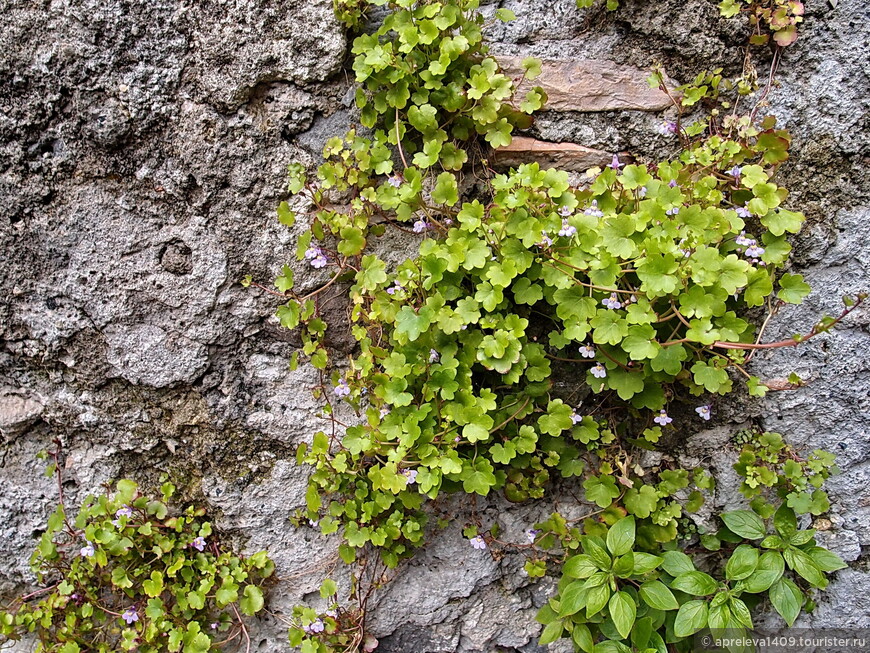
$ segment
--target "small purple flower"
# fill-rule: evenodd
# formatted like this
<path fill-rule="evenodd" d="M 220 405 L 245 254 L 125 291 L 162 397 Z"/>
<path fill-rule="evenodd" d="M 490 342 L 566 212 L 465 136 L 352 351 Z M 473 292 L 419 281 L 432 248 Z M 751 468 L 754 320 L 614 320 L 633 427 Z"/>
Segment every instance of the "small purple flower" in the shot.
<path fill-rule="evenodd" d="M 219 626 L 219 623 L 217 622 L 213 622 L 210 624 L 210 628 L 214 630 L 217 630 Z"/>
<path fill-rule="evenodd" d="M 711 419 L 711 405 L 702 405 L 704 406 L 696 407 L 695 411 L 703 420 L 708 421 Z"/>
<path fill-rule="evenodd" d="M 735 179 L 739 179 L 741 174 L 741 167 L 736 165 L 732 168 L 732 169 L 728 171 L 728 174 L 734 177 Z"/>
<path fill-rule="evenodd" d="M 573 209 L 567 206 L 562 206 L 559 210 L 559 215 L 563 217 L 563 218 L 571 216 L 573 213 Z"/>
<path fill-rule="evenodd" d="M 316 269 L 321 269 L 325 267 L 328 263 L 328 259 L 325 255 L 321 254 L 310 261 L 310 265 Z"/>
<path fill-rule="evenodd" d="M 128 518 L 133 516 L 133 511 L 129 506 L 125 505 L 123 507 L 116 511 L 115 515 L 117 519 L 123 516 Z"/>
<path fill-rule="evenodd" d="M 349 395 L 351 391 L 347 383 L 344 379 L 341 379 L 335 387 L 333 391 L 336 396 L 341 398 Z"/>
<path fill-rule="evenodd" d="M 622 308 L 623 304 L 618 300 L 616 293 L 612 293 L 609 297 L 602 300 L 602 304 L 607 308 L 612 310 L 616 310 Z"/>
<path fill-rule="evenodd" d="M 765 253 L 765 249 L 761 247 L 757 246 L 757 244 L 752 244 L 747 248 L 745 253 L 747 257 L 754 259 L 758 259 Z"/>
<path fill-rule="evenodd" d="M 584 214 L 588 215 L 592 217 L 603 217 L 604 213 L 599 210 L 597 200 L 593 200 L 590 207 L 584 210 Z"/>
<path fill-rule="evenodd" d="M 471 546 L 475 549 L 479 550 L 483 550 L 487 548 L 486 542 L 484 540 L 480 535 L 478 535 L 469 539 Z"/>
<path fill-rule="evenodd" d="M 680 210 L 680 208 L 678 207 L 674 207 L 665 211 L 666 215 L 670 215 L 673 216 L 678 214 Z"/>
<path fill-rule="evenodd" d="M 382 420 L 385 417 L 390 414 L 390 408 L 385 406 L 381 407 L 379 413 Z"/>
<path fill-rule="evenodd" d="M 322 255 L 322 251 L 319 247 L 315 246 L 311 246 L 305 251 L 304 258 L 308 260 L 312 260 Z"/>
<path fill-rule="evenodd" d="M 443 222 L 444 222 L 444 225 L 449 226 L 453 225 L 454 224 L 454 220 L 451 218 L 445 218 Z"/>
<path fill-rule="evenodd" d="M 397 174 L 388 178 L 387 183 L 391 186 L 395 188 L 399 188 L 402 184 L 402 180 Z"/>
<path fill-rule="evenodd" d="M 539 246 L 544 247 L 548 247 L 552 246 L 553 242 L 552 238 L 549 237 L 546 231 L 542 231 L 542 240 L 538 244 Z"/>
<path fill-rule="evenodd" d="M 330 617 L 334 619 L 338 617 L 338 613 L 337 610 L 331 609 L 324 612 L 324 616 Z"/>
<path fill-rule="evenodd" d="M 674 188 L 678 186 L 678 184 L 676 180 L 673 180 L 669 181 L 668 185 L 670 188 Z"/>
<path fill-rule="evenodd" d="M 607 373 L 606 369 L 603 365 L 599 363 L 590 370 L 592 375 L 596 378 L 602 378 L 606 377 Z"/>
<path fill-rule="evenodd" d="M 422 233 L 430 228 L 429 223 L 421 219 L 414 222 L 413 229 L 413 233 Z"/>
<path fill-rule="evenodd" d="M 581 345 L 578 350 L 581 355 L 585 358 L 593 358 L 595 355 L 595 351 L 594 347 L 587 345 Z"/>
<path fill-rule="evenodd" d="M 735 210 L 738 216 L 745 219 L 750 218 L 752 215 L 748 208 L 744 207 L 736 207 Z"/>
<path fill-rule="evenodd" d="M 417 470 L 406 469 L 401 472 L 403 476 L 405 476 L 407 480 L 408 485 L 415 483 L 418 474 Z"/>
<path fill-rule="evenodd" d="M 572 410 L 571 419 L 573 424 L 575 425 L 583 421 L 583 416 L 579 414 L 576 410 Z"/>
<path fill-rule="evenodd" d="M 303 626 L 303 631 L 308 634 L 314 634 L 323 632 L 325 628 L 323 621 L 319 618 L 318 618 L 310 624 Z"/>
<path fill-rule="evenodd" d="M 653 421 L 661 426 L 665 426 L 671 423 L 673 419 L 669 417 L 664 409 L 661 409 L 659 415 L 655 417 Z"/>
<path fill-rule="evenodd" d="M 541 532 L 541 530 L 532 528 L 533 529 L 528 529 L 525 533 L 526 537 L 530 544 L 534 544 L 538 536 Z"/>
<path fill-rule="evenodd" d="M 206 545 L 206 541 L 204 537 L 198 536 L 191 542 L 190 546 L 196 549 L 201 552 L 205 549 Z"/>
<path fill-rule="evenodd" d="M 656 131 L 662 135 L 665 136 L 676 134 L 678 129 L 677 124 L 675 121 L 666 120 L 657 127 Z"/>
<path fill-rule="evenodd" d="M 386 289 L 386 291 L 389 295 L 393 295 L 399 291 L 404 290 L 404 287 L 397 281 L 395 281 L 393 286 Z"/>
<path fill-rule="evenodd" d="M 457 435 L 454 439 L 455 444 L 456 443 L 460 443 L 462 439 L 461 436 Z"/>
<path fill-rule="evenodd" d="M 80 549 L 80 555 L 83 557 L 91 557 L 95 555 L 95 549 L 92 543 L 86 541 L 86 546 Z"/>
<path fill-rule="evenodd" d="M 139 620 L 139 617 L 134 607 L 129 607 L 120 617 L 129 625 Z"/>
<path fill-rule="evenodd" d="M 431 363 L 435 363 L 439 361 L 440 360 L 440 356 L 439 352 L 434 349 L 430 349 L 429 358 L 429 362 Z"/>
<path fill-rule="evenodd" d="M 645 186 L 638 188 L 638 197 L 640 198 L 644 198 L 647 194 L 648 190 L 646 186 Z"/>
<path fill-rule="evenodd" d="M 319 521 L 317 520 L 309 519 L 308 522 L 310 527 L 315 528 L 319 527 Z"/>
<path fill-rule="evenodd" d="M 567 218 L 563 218 L 562 222 L 562 226 L 558 233 L 559 236 L 569 237 L 573 237 L 577 232 L 576 228 L 572 225 L 570 225 Z"/>
<path fill-rule="evenodd" d="M 620 162 L 617 154 L 614 154 L 611 162 L 608 167 L 618 171 L 625 165 Z"/>

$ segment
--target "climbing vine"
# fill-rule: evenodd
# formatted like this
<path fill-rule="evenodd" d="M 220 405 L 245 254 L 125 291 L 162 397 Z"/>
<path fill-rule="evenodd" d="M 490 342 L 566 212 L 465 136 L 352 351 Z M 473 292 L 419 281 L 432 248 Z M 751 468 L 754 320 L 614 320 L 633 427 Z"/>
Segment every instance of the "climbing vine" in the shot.
<path fill-rule="evenodd" d="M 799 303 L 811 290 L 800 275 L 783 271 L 791 248 L 787 236 L 798 232 L 805 217 L 788 207 L 788 191 L 774 180 L 778 166 L 787 159 L 791 138 L 772 118 L 755 119 L 760 106 L 741 114 L 738 99 L 758 89 L 752 76 L 724 81 L 719 71 L 706 72 L 684 87 L 668 89 L 661 68 L 649 80 L 671 96 L 679 119 L 662 126 L 682 143 L 681 153 L 652 165 L 613 161 L 582 179 L 532 163 L 499 174 L 487 165 L 488 147 L 506 146 L 548 99 L 539 87 L 517 98 L 519 81 L 504 74 L 482 40 L 483 17 L 475 0 L 336 2 L 336 11 L 349 26 L 359 26 L 368 4 L 388 7 L 379 27 L 353 40 L 356 102 L 364 128 L 329 140 L 316 175 L 297 164 L 290 166 L 290 199 L 277 212 L 288 226 L 302 213 L 311 225 L 299 240 L 297 258 L 325 275 L 320 291 L 297 295 L 289 265 L 275 283 L 286 302 L 277 312 L 283 326 L 303 332 L 303 353 L 321 373 L 317 389 L 330 425 L 298 448 L 298 462 L 313 466 L 306 506 L 295 518 L 343 539 L 338 552 L 347 564 L 373 549 L 390 568 L 425 544 L 428 529 L 442 525 L 429 506 L 442 495 L 459 492 L 483 496 L 499 491 L 515 503 L 545 496 L 554 481 L 579 484 L 595 510 L 573 523 L 558 514 L 528 530 L 526 543 L 502 543 L 497 524 L 469 523 L 463 531 L 474 549 L 505 548 L 526 554 L 525 572 L 534 577 L 562 569 L 558 592 L 540 612 L 543 644 L 567 636 L 582 651 L 690 650 L 690 637 L 703 628 L 752 628 L 751 612 L 765 595 L 789 625 L 843 561 L 817 544 L 800 516 L 822 514 L 829 506 L 821 485 L 831 472 L 832 455 L 817 450 L 805 462 L 776 434 L 749 434 L 737 465 L 750 508 L 723 513 L 709 533 L 686 516 L 699 510 L 716 485 L 705 469 L 684 470 L 669 462 L 648 471 L 637 466 L 638 450 L 655 448 L 713 416 L 716 398 L 744 383 L 750 395 L 762 396 L 771 389 L 746 368 L 756 351 L 798 344 L 831 328 L 863 300 L 847 300 L 844 312 L 785 342 L 765 342 L 765 325 L 782 305 Z M 359 611 L 341 612 L 332 580 L 320 594 L 334 603 L 327 614 L 299 606 L 289 638 L 306 653 L 374 648 Z M 330 359 L 318 293 L 337 283 L 346 284 L 357 352 L 346 361 Z M 779 46 L 791 43 L 800 3 L 746 3 L 753 18 L 754 44 L 768 28 Z M 390 230 L 414 236 L 418 253 L 393 267 L 380 254 L 379 241 Z M 572 391 L 557 391 L 552 379 L 562 373 L 580 379 Z M 537 77 L 541 62 L 526 58 L 524 79 Z M 703 555 L 694 559 L 677 547 L 695 541 Z M 744 4 L 724 2 L 722 15 L 735 15 Z M 710 111 L 686 125 L 687 114 L 702 106 Z M 496 20 L 512 20 L 512 11 L 498 10 Z"/>

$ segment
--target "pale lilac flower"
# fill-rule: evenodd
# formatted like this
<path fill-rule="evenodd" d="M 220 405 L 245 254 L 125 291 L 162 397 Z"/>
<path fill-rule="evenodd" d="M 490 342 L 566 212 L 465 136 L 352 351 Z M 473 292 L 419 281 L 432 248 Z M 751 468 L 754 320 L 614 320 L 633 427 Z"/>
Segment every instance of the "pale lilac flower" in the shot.
<path fill-rule="evenodd" d="M 553 242 L 552 238 L 549 237 L 546 231 L 542 231 L 542 240 L 538 244 L 539 246 L 546 247 L 552 246 Z"/>
<path fill-rule="evenodd" d="M 577 232 L 576 228 L 572 225 L 570 225 L 567 218 L 563 218 L 562 222 L 562 226 L 558 234 L 560 236 L 569 237 L 573 237 Z"/>
<path fill-rule="evenodd" d="M 430 227 L 429 223 L 421 219 L 414 222 L 413 228 L 413 232 L 418 234 L 423 232 L 429 229 Z"/>
<path fill-rule="evenodd" d="M 399 188 L 402 184 L 402 179 L 397 175 L 389 177 L 387 181 L 389 185 L 395 188 Z"/>
<path fill-rule="evenodd" d="M 439 361 L 440 360 L 440 356 L 439 352 L 434 349 L 430 349 L 429 358 L 429 362 L 431 363 L 435 363 Z"/>
<path fill-rule="evenodd" d="M 115 514 L 116 518 L 119 518 L 123 516 L 129 518 L 133 516 L 133 511 L 129 506 L 125 505 L 123 507 L 117 510 Z"/>
<path fill-rule="evenodd" d="M 306 251 L 304 255 L 304 259 L 311 260 L 321 255 L 322 253 L 321 249 L 316 246 L 310 246 Z"/>
<path fill-rule="evenodd" d="M 562 206 L 559 210 L 559 215 L 563 217 L 563 218 L 568 217 L 573 214 L 573 209 L 567 206 Z"/>
<path fill-rule="evenodd" d="M 308 522 L 310 527 L 315 528 L 319 527 L 319 520 L 317 520 L 309 519 Z"/>
<path fill-rule="evenodd" d="M 739 235 L 735 239 L 735 243 L 742 246 L 749 246 L 756 243 L 756 241 L 747 237 L 745 231 L 741 231 Z"/>
<path fill-rule="evenodd" d="M 191 542 L 190 546 L 196 549 L 201 552 L 205 549 L 206 545 L 206 541 L 204 537 L 198 536 Z"/>
<path fill-rule="evenodd" d="M 331 609 L 326 611 L 325 610 L 324 616 L 330 617 L 334 619 L 338 617 L 338 613 L 337 610 Z"/>
<path fill-rule="evenodd" d="M 320 269 L 324 267 L 328 264 L 328 257 L 324 254 L 320 248 L 310 248 L 306 252 L 306 258 L 308 258 L 311 266 L 317 269 Z M 316 255 L 310 258 L 309 254 L 313 249 Z"/>
<path fill-rule="evenodd" d="M 444 221 L 443 221 L 446 226 L 449 226 L 453 225 L 454 222 L 452 218 L 445 218 Z"/>
<path fill-rule="evenodd" d="M 666 215 L 676 215 L 679 213 L 680 209 L 679 207 L 674 207 L 665 211 Z"/>
<path fill-rule="evenodd" d="M 485 543 L 484 539 L 479 535 L 469 539 L 470 543 L 473 548 L 479 550 L 483 550 L 487 548 L 486 541 Z"/>
<path fill-rule="evenodd" d="M 659 127 L 658 130 L 659 133 L 666 136 L 676 134 L 678 133 L 678 126 L 676 121 L 665 120 Z"/>
<path fill-rule="evenodd" d="M 134 607 L 130 607 L 121 615 L 122 619 L 129 625 L 139 620 L 139 617 Z"/>
<path fill-rule="evenodd" d="M 408 485 L 415 483 L 418 474 L 417 470 L 406 469 L 401 472 L 403 476 L 405 476 L 407 480 Z"/>
<path fill-rule="evenodd" d="M 318 618 L 309 625 L 304 625 L 302 629 L 307 634 L 314 634 L 323 632 L 325 628 L 323 621 L 319 618 Z"/>
<path fill-rule="evenodd" d="M 347 383 L 344 379 L 341 379 L 334 389 L 334 394 L 338 397 L 345 397 L 349 395 L 351 391 Z"/>
<path fill-rule="evenodd" d="M 669 417 L 664 409 L 661 409 L 659 415 L 655 417 L 653 421 L 661 426 L 665 426 L 671 423 L 673 419 Z"/>
<path fill-rule="evenodd" d="M 711 405 L 702 405 L 704 406 L 696 407 L 695 411 L 703 420 L 708 421 L 711 419 Z"/>
<path fill-rule="evenodd" d="M 462 438 L 458 435 L 454 438 L 454 442 L 456 443 L 460 443 Z"/>
<path fill-rule="evenodd" d="M 638 188 L 638 197 L 640 198 L 644 198 L 647 194 L 648 190 L 645 186 Z"/>
<path fill-rule="evenodd" d="M 579 414 L 578 414 L 576 410 L 572 410 L 571 419 L 573 424 L 575 425 L 579 423 L 583 420 L 583 416 Z"/>
<path fill-rule="evenodd" d="M 527 530 L 525 534 L 530 544 L 534 544 L 537 538 L 541 531 L 537 529 L 532 528 Z"/>
<path fill-rule="evenodd" d="M 602 303 L 606 308 L 614 310 L 622 308 L 623 304 L 619 301 L 615 293 L 611 293 L 609 297 L 602 300 Z"/>
<path fill-rule="evenodd" d="M 595 378 L 604 378 L 607 374 L 606 369 L 603 365 L 599 363 L 590 370 L 592 374 Z"/>
<path fill-rule="evenodd" d="M 385 406 L 381 407 L 379 412 L 380 416 L 382 419 L 387 416 L 390 412 L 390 408 Z"/>
<path fill-rule="evenodd" d="M 390 287 L 386 289 L 386 291 L 389 295 L 393 295 L 395 293 L 399 291 L 404 290 L 404 287 L 397 281 L 395 281 L 393 286 Z"/>
<path fill-rule="evenodd" d="M 750 218 L 752 215 L 748 208 L 744 207 L 736 207 L 735 210 L 738 216 L 745 219 Z"/>
<path fill-rule="evenodd" d="M 92 543 L 86 541 L 86 546 L 80 549 L 80 555 L 83 557 L 91 557 L 95 555 L 95 549 Z"/>
<path fill-rule="evenodd" d="M 212 622 L 210 625 L 211 629 L 216 630 L 218 629 L 219 625 L 219 623 L 217 622 Z"/>
<path fill-rule="evenodd" d="M 590 207 L 584 210 L 584 214 L 588 215 L 592 217 L 603 217 L 604 213 L 598 209 L 598 205 L 597 200 L 593 200 Z"/>
<path fill-rule="evenodd" d="M 678 184 L 676 180 L 671 180 L 668 184 L 669 187 L 674 188 L 678 186 Z"/>
<path fill-rule="evenodd" d="M 619 171 L 622 166 L 623 168 L 625 164 L 623 164 L 620 162 L 617 154 L 614 154 L 611 163 L 607 166 L 617 171 Z"/>
<path fill-rule="evenodd" d="M 581 355 L 585 358 L 593 358 L 595 355 L 595 351 L 594 347 L 587 345 L 581 345 L 578 350 Z"/>
<path fill-rule="evenodd" d="M 754 243 L 747 248 L 745 253 L 747 257 L 754 259 L 758 259 L 765 253 L 765 249 L 754 244 Z"/>
<path fill-rule="evenodd" d="M 735 179 L 739 179 L 741 174 L 741 167 L 736 165 L 732 168 L 732 169 L 728 171 L 728 174 L 734 177 Z"/>

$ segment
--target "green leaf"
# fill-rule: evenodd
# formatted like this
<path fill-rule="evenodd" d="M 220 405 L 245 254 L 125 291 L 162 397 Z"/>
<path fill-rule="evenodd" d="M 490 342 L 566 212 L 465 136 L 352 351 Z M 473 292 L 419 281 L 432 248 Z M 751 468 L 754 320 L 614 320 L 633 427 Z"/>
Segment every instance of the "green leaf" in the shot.
<path fill-rule="evenodd" d="M 635 540 L 635 518 L 632 516 L 627 516 L 616 522 L 608 531 L 606 539 L 607 548 L 612 556 L 617 557 L 625 554 L 633 548 Z"/>
<path fill-rule="evenodd" d="M 277 213 L 280 223 L 288 227 L 292 227 L 295 223 L 295 213 L 290 209 L 289 205 L 286 201 L 282 201 L 277 208 Z"/>
<path fill-rule="evenodd" d="M 254 585 L 247 585 L 244 590 L 244 595 L 239 602 L 239 607 L 243 614 L 249 616 L 253 616 L 263 608 L 264 604 L 263 594 L 260 588 Z"/>
<path fill-rule="evenodd" d="M 608 604 L 608 610 L 616 628 L 623 639 L 628 638 L 636 619 L 636 613 L 637 607 L 635 602 L 628 593 L 620 591 L 612 595 Z"/>
<path fill-rule="evenodd" d="M 640 588 L 639 593 L 641 598 L 652 608 L 665 611 L 670 610 L 675 610 L 679 608 L 679 603 L 669 588 L 660 581 L 656 580 L 643 583 Z"/>
<path fill-rule="evenodd" d="M 811 287 L 803 281 L 803 275 L 784 273 L 779 281 L 780 290 L 777 294 L 778 298 L 787 303 L 798 304 L 811 292 Z"/>
<path fill-rule="evenodd" d="M 563 575 L 571 578 L 584 579 L 590 577 L 599 570 L 593 561 L 588 555 L 581 554 L 569 558 L 565 563 L 562 570 Z"/>
<path fill-rule="evenodd" d="M 770 589 L 769 594 L 771 603 L 777 611 L 785 620 L 788 626 L 791 627 L 799 614 L 804 601 L 803 595 L 800 589 L 791 581 L 785 578 L 780 578 Z"/>
<path fill-rule="evenodd" d="M 680 551 L 667 551 L 662 556 L 663 560 L 661 566 L 666 572 L 672 576 L 676 577 L 684 573 L 695 570 L 695 567 L 690 557 Z"/>
<path fill-rule="evenodd" d="M 599 477 L 591 476 L 585 480 L 583 485 L 586 492 L 586 496 L 587 500 L 592 501 L 602 508 L 606 508 L 620 495 L 620 491 L 616 486 L 614 479 L 608 475 L 603 475 Z"/>
<path fill-rule="evenodd" d="M 708 613 L 708 607 L 706 601 L 694 600 L 686 603 L 681 606 L 674 621 L 674 634 L 678 637 L 689 637 L 703 628 L 707 625 Z"/>
<path fill-rule="evenodd" d="M 449 206 L 455 205 L 459 200 L 458 189 L 455 176 L 451 173 L 447 172 L 442 172 L 438 177 L 434 188 L 431 195 L 433 201 L 439 204 L 443 204 Z"/>
<path fill-rule="evenodd" d="M 718 583 L 712 577 L 705 573 L 698 571 L 689 571 L 681 574 L 674 579 L 671 583 L 671 588 L 679 590 L 695 596 L 707 596 L 716 592 L 718 588 Z"/>
<path fill-rule="evenodd" d="M 747 539 L 754 540 L 760 539 L 764 537 L 766 533 L 766 529 L 763 521 L 758 515 L 751 511 L 743 510 L 738 510 L 721 514 L 721 519 L 732 532 Z"/>
<path fill-rule="evenodd" d="M 785 567 L 782 555 L 776 551 L 768 551 L 760 556 L 756 569 L 750 576 L 743 581 L 742 585 L 745 591 L 751 593 L 760 593 L 766 591 L 782 576 Z"/>
<path fill-rule="evenodd" d="M 484 458 L 480 458 L 472 465 L 465 466 L 462 473 L 463 489 L 468 493 L 475 493 L 486 496 L 491 488 L 496 484 L 496 478 L 493 472 L 493 468 L 489 461 Z"/>
<path fill-rule="evenodd" d="M 727 579 L 734 581 L 741 580 L 749 577 L 756 569 L 759 562 L 759 551 L 755 547 L 748 545 L 740 545 L 734 551 L 726 564 L 725 574 Z"/>
<path fill-rule="evenodd" d="M 532 80 L 540 76 L 542 69 L 542 63 L 540 59 L 533 57 L 528 57 L 522 60 L 522 65 L 527 79 Z"/>
<path fill-rule="evenodd" d="M 798 233 L 805 218 L 803 214 L 782 209 L 770 212 L 765 216 L 761 218 L 761 223 L 775 236 L 782 236 L 785 232 L 794 233 Z"/>

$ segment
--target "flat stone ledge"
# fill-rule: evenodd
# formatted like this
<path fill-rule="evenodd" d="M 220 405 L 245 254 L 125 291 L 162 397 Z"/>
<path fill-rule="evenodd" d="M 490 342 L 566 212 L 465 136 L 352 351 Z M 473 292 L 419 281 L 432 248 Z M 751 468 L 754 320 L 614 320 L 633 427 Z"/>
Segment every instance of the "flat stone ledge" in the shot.
<path fill-rule="evenodd" d="M 650 88 L 646 81 L 650 71 L 605 60 L 570 60 L 542 59 L 542 74 L 534 80 L 521 82 L 519 89 L 522 95 L 536 85 L 542 87 L 549 97 L 544 110 L 560 111 L 597 112 L 616 110 L 661 111 L 673 105 L 668 95 L 657 88 Z M 505 74 L 512 77 L 523 76 L 522 57 L 496 57 Z M 670 86 L 677 86 L 676 82 L 666 80 Z"/>
<path fill-rule="evenodd" d="M 564 170 L 575 172 L 583 172 L 594 167 L 601 167 L 610 163 L 612 159 L 612 153 L 590 148 L 570 142 L 557 143 L 542 141 L 532 138 L 515 136 L 510 145 L 494 150 L 490 158 L 493 167 L 500 168 L 514 167 L 525 163 L 538 162 L 542 168 L 557 167 Z"/>

